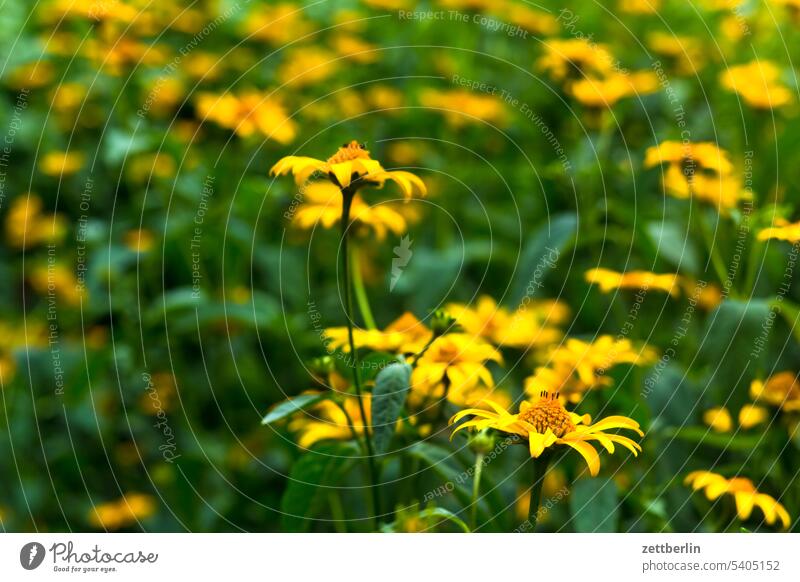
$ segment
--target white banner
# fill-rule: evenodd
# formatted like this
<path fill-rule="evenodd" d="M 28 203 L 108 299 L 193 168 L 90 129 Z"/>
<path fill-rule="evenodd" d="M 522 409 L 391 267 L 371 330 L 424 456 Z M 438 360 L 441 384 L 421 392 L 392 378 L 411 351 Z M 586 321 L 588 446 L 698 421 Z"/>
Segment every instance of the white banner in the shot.
<path fill-rule="evenodd" d="M 222 577 L 226 580 L 318 580 L 326 582 L 374 582 L 448 580 L 457 577 L 472 580 L 498 580 L 502 575 L 518 580 L 588 580 L 621 582 L 632 580 L 742 580 L 775 581 L 800 579 L 799 534 L 358 534 L 5 534 L 0 537 L 0 581 L 64 579 L 131 581 L 178 579 L 190 575 L 206 580 Z"/>

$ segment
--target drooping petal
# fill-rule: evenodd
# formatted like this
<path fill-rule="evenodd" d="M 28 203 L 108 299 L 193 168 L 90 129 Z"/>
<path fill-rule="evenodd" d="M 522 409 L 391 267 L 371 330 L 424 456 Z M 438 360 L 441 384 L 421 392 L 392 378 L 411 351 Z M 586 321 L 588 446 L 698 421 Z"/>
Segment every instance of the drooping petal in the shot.
<path fill-rule="evenodd" d="M 528 434 L 530 455 L 534 458 L 538 458 L 546 448 L 550 446 L 557 440 L 554 434 L 549 429 L 543 434 L 532 432 Z"/>
<path fill-rule="evenodd" d="M 569 440 L 561 439 L 560 442 L 571 447 L 581 454 L 587 463 L 591 475 L 595 476 L 599 473 L 600 465 L 599 455 L 592 445 L 584 441 L 578 440 Z"/>
<path fill-rule="evenodd" d="M 737 513 L 740 519 L 747 520 L 750 516 L 756 499 L 755 495 L 751 493 L 742 492 L 734 494 Z M 769 519 L 767 523 L 771 523 Z"/>
<path fill-rule="evenodd" d="M 330 165 L 330 170 L 334 175 L 338 183 L 341 188 L 346 188 L 350 186 L 352 173 L 353 173 L 353 162 L 349 161 L 342 162 Z"/>

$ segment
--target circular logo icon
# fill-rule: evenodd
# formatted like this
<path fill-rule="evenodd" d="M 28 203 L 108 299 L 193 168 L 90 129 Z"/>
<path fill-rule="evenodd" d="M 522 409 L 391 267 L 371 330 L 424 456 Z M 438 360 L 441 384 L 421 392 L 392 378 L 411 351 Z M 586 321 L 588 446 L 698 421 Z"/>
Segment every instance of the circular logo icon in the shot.
<path fill-rule="evenodd" d="M 23 568 L 27 570 L 33 570 L 40 566 L 45 557 L 45 549 L 43 545 L 37 542 L 29 542 L 23 546 L 20 552 L 20 562 Z"/>

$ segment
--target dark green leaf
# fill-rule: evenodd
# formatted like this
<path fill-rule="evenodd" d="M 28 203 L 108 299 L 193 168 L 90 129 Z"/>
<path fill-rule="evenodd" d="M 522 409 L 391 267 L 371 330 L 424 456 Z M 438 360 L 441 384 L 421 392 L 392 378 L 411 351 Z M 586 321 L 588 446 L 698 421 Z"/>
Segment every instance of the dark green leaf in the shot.
<path fill-rule="evenodd" d="M 373 442 L 376 454 L 381 455 L 387 452 L 395 429 L 396 423 L 405 402 L 409 388 L 411 368 L 407 363 L 397 363 L 384 368 L 377 376 L 371 402 L 371 415 L 373 430 Z"/>
<path fill-rule="evenodd" d="M 646 232 L 657 249 L 658 257 L 663 259 L 679 270 L 694 274 L 699 271 L 699 260 L 697 251 L 685 227 L 676 222 L 662 221 L 647 223 Z"/>
<path fill-rule="evenodd" d="M 304 409 L 318 402 L 326 396 L 320 393 L 308 394 L 302 394 L 288 399 L 273 406 L 261 422 L 262 425 L 268 425 L 284 418 L 296 412 Z"/>
<path fill-rule="evenodd" d="M 619 510 L 618 503 L 618 493 L 616 485 L 611 479 L 600 477 L 596 478 L 588 478 L 577 481 L 572 489 L 570 497 L 570 506 L 572 514 L 572 521 L 576 532 L 585 533 L 616 531 Z"/>

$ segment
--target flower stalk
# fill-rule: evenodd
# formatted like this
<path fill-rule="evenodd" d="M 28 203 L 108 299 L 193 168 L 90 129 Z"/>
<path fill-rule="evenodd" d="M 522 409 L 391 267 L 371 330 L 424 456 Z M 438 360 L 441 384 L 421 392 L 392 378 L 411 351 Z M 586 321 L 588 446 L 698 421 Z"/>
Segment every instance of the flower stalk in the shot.
<path fill-rule="evenodd" d="M 539 510 L 541 502 L 541 498 L 544 481 L 549 467 L 552 456 L 552 452 L 546 451 L 537 458 L 533 458 L 533 484 L 531 492 L 528 519 L 530 526 L 527 531 L 531 532 L 535 531 L 539 516 Z"/>

